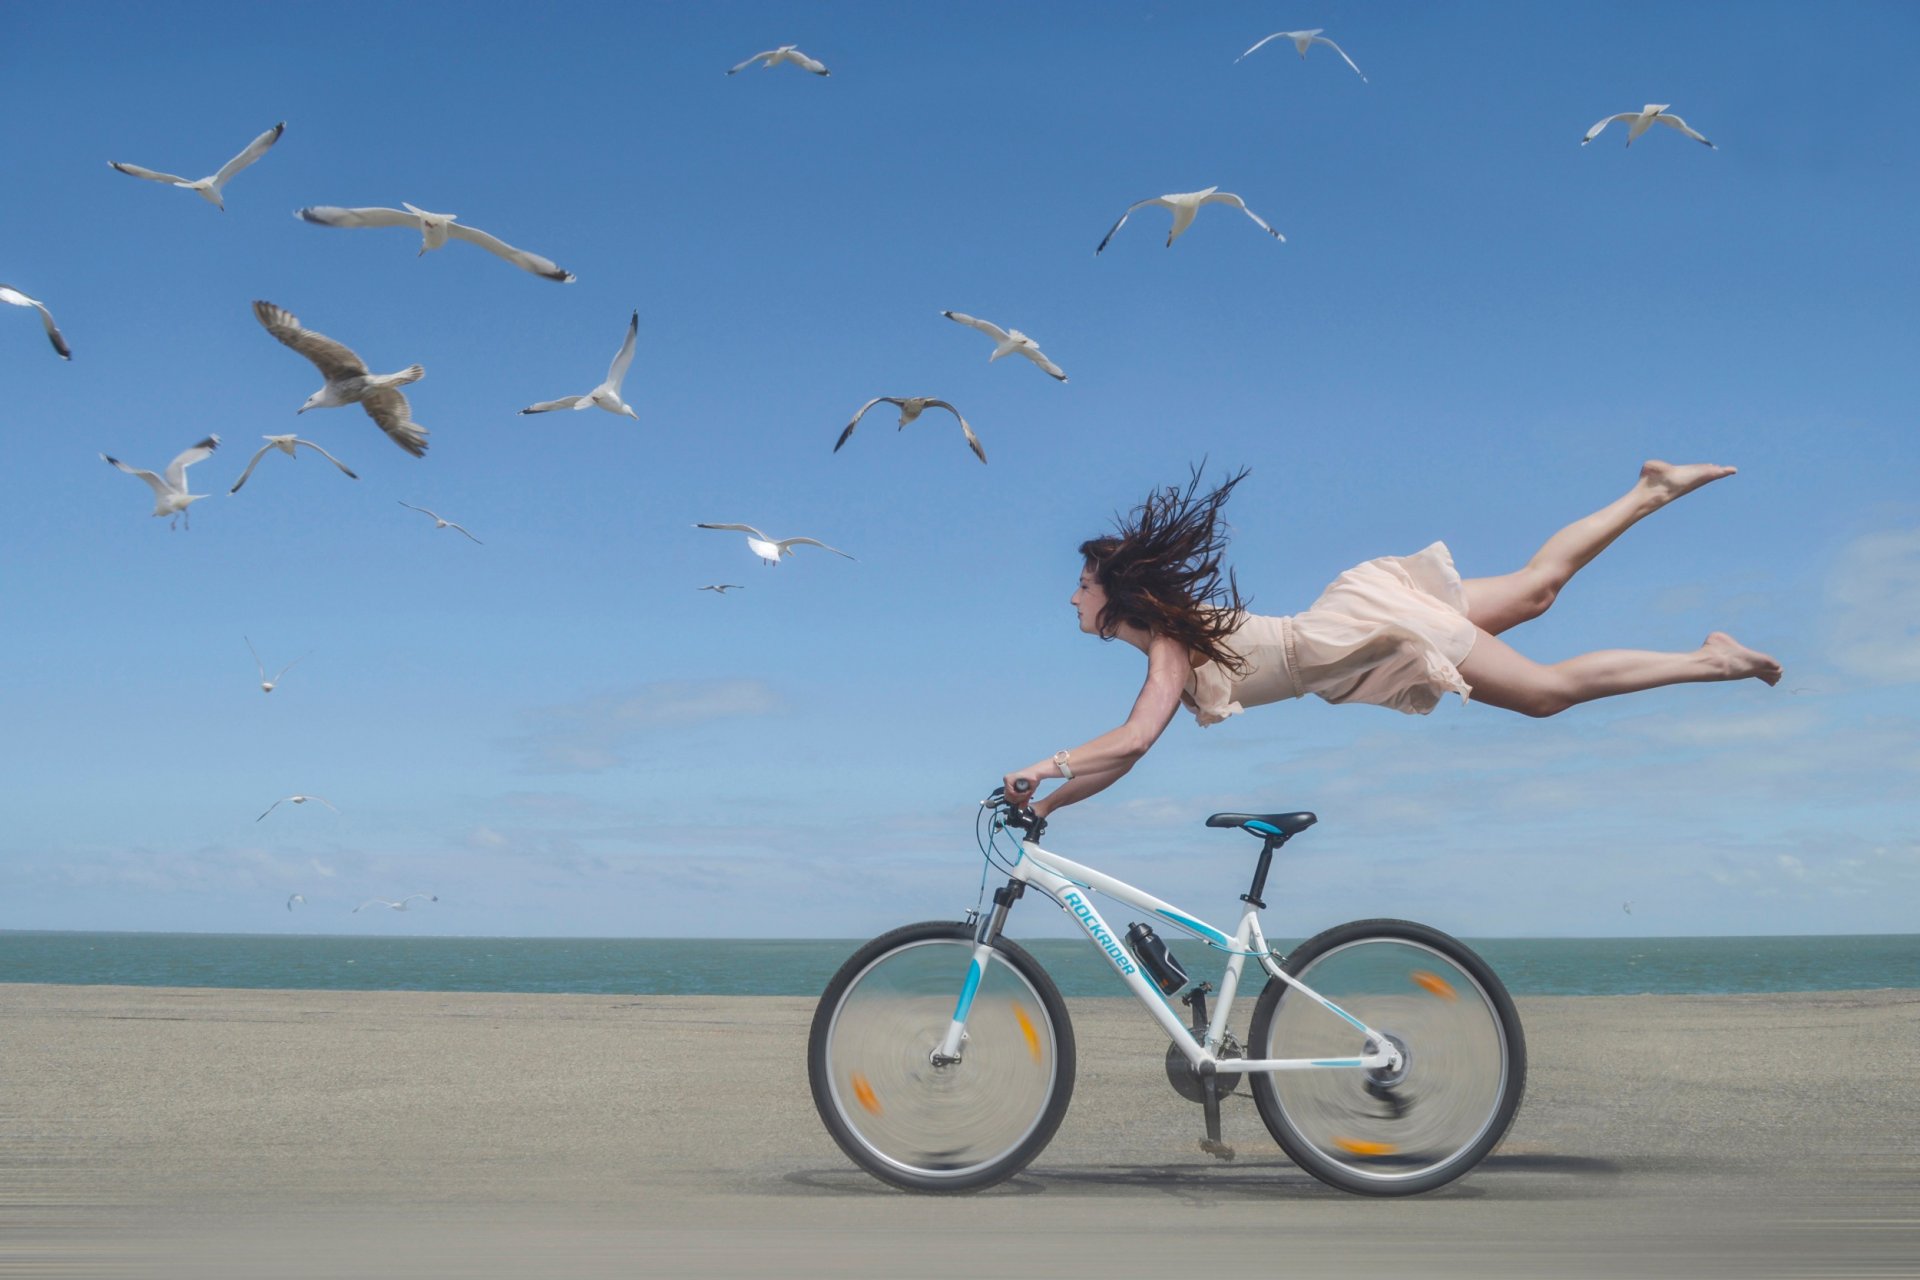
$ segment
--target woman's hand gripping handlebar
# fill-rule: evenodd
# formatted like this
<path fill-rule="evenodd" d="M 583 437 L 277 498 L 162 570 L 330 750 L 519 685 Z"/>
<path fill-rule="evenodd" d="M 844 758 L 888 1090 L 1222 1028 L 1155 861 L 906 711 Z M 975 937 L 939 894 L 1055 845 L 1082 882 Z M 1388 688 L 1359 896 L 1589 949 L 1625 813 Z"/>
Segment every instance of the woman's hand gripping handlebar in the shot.
<path fill-rule="evenodd" d="M 1025 802 L 1032 797 L 1034 782 L 1028 778 L 1020 777 L 1013 780 L 1013 795 L 1009 795 L 1006 786 L 996 786 L 981 804 L 997 809 L 1005 826 L 1023 832 L 1027 840 L 1038 840 L 1045 829 L 1046 821 Z"/>

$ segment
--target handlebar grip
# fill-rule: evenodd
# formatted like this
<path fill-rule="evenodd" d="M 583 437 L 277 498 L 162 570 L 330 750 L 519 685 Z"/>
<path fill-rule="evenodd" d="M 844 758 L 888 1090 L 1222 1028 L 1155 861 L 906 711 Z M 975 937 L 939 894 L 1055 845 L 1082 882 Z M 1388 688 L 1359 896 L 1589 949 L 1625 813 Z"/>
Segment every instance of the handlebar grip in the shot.
<path fill-rule="evenodd" d="M 1032 782 L 1024 778 L 1015 780 L 1014 789 L 1018 794 L 1024 795 L 1032 791 Z"/>

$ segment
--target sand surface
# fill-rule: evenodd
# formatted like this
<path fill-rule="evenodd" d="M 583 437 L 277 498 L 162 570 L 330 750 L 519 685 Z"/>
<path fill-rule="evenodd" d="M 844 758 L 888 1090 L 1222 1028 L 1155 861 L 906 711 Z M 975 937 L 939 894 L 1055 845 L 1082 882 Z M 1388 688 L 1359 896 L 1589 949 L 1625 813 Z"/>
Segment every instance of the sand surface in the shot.
<path fill-rule="evenodd" d="M 1469 1177 L 1427 1197 L 1376 1201 L 1333 1191 L 1299 1172 L 1274 1148 L 1244 1090 L 1227 1102 L 1224 1127 L 1240 1158 L 1227 1165 L 1199 1152 L 1200 1112 L 1166 1085 L 1161 1034 L 1130 1000 L 1070 1001 L 1081 1060 L 1073 1105 L 1055 1141 L 1023 1176 L 986 1194 L 933 1198 L 890 1191 L 849 1165 L 819 1125 L 807 1088 L 804 1054 L 810 999 L 245 991 L 0 984 L 0 1276 L 878 1276 L 1177 1275 L 1202 1265 L 1291 1275 L 1390 1268 L 1396 1275 L 1920 1276 L 1920 990 L 1754 996 L 1533 998 L 1519 1001 L 1532 1060 L 1526 1102 L 1504 1146 Z"/>

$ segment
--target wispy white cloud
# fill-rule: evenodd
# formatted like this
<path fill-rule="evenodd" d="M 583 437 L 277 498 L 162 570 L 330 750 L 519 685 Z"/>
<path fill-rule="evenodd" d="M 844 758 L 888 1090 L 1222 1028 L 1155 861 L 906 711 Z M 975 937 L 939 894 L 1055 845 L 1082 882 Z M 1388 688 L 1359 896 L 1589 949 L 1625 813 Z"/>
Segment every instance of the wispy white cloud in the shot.
<path fill-rule="evenodd" d="M 1830 659 L 1840 670 L 1876 683 L 1920 682 L 1920 529 L 1883 531 L 1863 536 L 1845 547 L 1837 558 L 1828 581 Z"/>
<path fill-rule="evenodd" d="M 772 714 L 783 706 L 779 695 L 763 681 L 752 679 L 653 682 L 625 692 L 602 693 L 574 702 L 527 710 L 519 716 L 526 730 L 506 743 L 523 756 L 523 771 L 544 774 L 595 773 L 624 764 L 629 750 L 641 737 L 663 730 L 680 730 L 715 721 Z"/>

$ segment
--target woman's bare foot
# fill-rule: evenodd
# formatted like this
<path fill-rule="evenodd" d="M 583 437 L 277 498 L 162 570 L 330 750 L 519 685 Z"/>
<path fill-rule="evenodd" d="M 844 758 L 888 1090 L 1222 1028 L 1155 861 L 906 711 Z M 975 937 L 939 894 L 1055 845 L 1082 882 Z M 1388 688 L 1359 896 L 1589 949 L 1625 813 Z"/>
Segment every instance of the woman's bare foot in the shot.
<path fill-rule="evenodd" d="M 1707 636 L 1701 652 L 1709 654 L 1724 673 L 1722 679 L 1758 678 L 1770 686 L 1776 685 L 1782 677 L 1782 668 L 1779 662 L 1767 655 L 1743 646 L 1727 633 L 1716 631 Z"/>
<path fill-rule="evenodd" d="M 1653 492 L 1660 502 L 1668 502 L 1708 483 L 1736 473 L 1736 467 L 1713 464 L 1697 464 L 1677 465 L 1658 460 L 1649 460 L 1643 464 L 1640 475 L 1640 484 Z"/>

